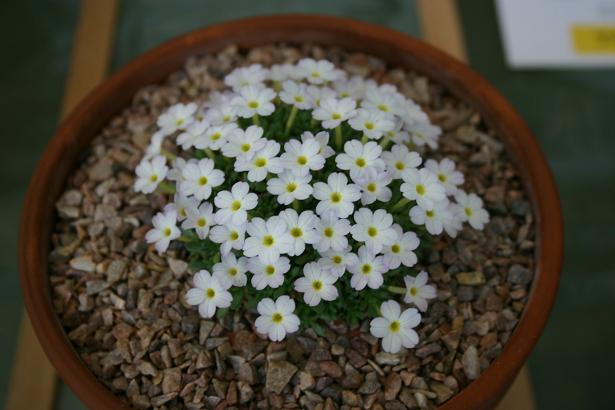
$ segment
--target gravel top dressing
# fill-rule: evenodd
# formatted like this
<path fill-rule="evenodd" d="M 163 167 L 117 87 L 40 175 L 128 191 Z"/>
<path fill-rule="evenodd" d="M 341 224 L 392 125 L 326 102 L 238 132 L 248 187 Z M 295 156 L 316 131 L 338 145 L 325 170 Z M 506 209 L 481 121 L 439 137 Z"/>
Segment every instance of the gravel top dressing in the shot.
<path fill-rule="evenodd" d="M 517 172 L 498 137 L 484 123 L 480 115 L 439 85 L 418 74 L 386 66 L 382 61 L 363 54 L 307 44 L 299 48 L 285 45 L 264 46 L 245 51 L 230 47 L 215 55 L 193 58 L 163 84 L 146 87 L 136 94 L 132 103 L 97 136 L 68 181 L 66 190 L 57 204 L 58 217 L 52 238 L 50 279 L 54 308 L 74 347 L 88 367 L 111 391 L 136 408 L 294 408 L 327 409 L 356 407 L 378 409 L 432 408 L 445 402 L 479 376 L 502 351 L 524 308 L 534 269 L 534 222 L 531 207 Z M 424 158 L 451 158 L 465 177 L 463 188 L 482 197 L 491 220 L 481 232 L 466 225 L 456 238 L 437 235 L 429 253 L 422 255 L 413 270 L 426 270 L 437 292 L 417 329 L 420 344 L 395 354 L 383 352 L 380 341 L 370 333 L 369 319 L 354 327 L 337 319 L 317 331 L 309 329 L 287 335 L 281 342 L 273 342 L 254 332 L 255 311 L 245 311 L 205 320 L 184 300 L 193 278 L 185 248 L 174 244 L 162 255 L 144 240 L 154 214 L 165 206 L 165 195 L 156 192 L 146 195 L 134 192 L 135 171 L 156 128 L 156 120 L 170 105 L 186 101 L 206 101 L 210 92 L 225 90 L 224 76 L 237 67 L 257 63 L 267 66 L 296 61 L 304 57 L 329 60 L 347 72 L 395 85 L 402 94 L 420 104 L 433 123 L 443 129 L 438 150 L 421 152 Z"/>

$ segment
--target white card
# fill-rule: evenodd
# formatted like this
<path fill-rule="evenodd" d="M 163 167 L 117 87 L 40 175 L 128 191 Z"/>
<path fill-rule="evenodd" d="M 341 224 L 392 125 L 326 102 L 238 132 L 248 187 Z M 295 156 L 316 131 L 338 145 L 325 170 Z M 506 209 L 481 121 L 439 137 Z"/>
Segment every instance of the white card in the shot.
<path fill-rule="evenodd" d="M 562 67 L 615 67 L 615 0 L 497 0 L 496 5 L 507 62 L 510 66 L 519 68 Z"/>

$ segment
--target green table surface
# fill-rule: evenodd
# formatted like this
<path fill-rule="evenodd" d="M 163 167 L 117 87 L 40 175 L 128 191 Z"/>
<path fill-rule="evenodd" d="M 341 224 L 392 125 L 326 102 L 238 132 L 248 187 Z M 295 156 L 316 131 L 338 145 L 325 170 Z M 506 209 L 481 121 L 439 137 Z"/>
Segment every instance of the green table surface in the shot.
<path fill-rule="evenodd" d="M 615 321 L 611 318 L 615 307 L 615 259 L 611 258 L 615 243 L 615 135 L 612 129 L 615 104 L 615 70 L 511 70 L 505 65 L 493 4 L 490 0 L 460 2 L 460 12 L 471 65 L 493 83 L 521 113 L 538 138 L 555 174 L 563 203 L 566 233 L 564 270 L 557 302 L 546 330 L 529 362 L 539 409 L 603 409 L 615 407 L 615 400 L 609 392 L 615 360 Z M 0 401 L 5 402 L 22 307 L 16 260 L 19 211 L 30 173 L 57 123 L 79 5 L 78 0 L 13 0 L 4 2 L 0 20 L 0 40 L 5 62 L 0 68 L 0 133 L 2 144 L 0 152 L 0 234 L 0 310 L 6 314 L 0 324 Z M 136 56 L 170 38 L 197 28 L 239 17 L 278 13 L 305 12 L 346 16 L 384 25 L 418 37 L 420 33 L 415 3 L 407 0 L 308 0 L 292 1 L 274 0 L 221 2 L 212 0 L 126 0 L 121 3 L 117 24 L 112 70 L 116 70 Z M 56 407 L 60 410 L 85 408 L 65 386 L 60 386 Z"/>

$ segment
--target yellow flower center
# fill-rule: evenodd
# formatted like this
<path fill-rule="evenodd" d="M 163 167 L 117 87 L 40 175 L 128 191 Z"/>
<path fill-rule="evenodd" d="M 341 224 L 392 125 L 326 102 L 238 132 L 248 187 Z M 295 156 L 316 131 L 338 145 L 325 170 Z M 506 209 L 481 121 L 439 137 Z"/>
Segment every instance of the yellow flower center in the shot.
<path fill-rule="evenodd" d="M 199 185 L 203 186 L 207 184 L 208 180 L 208 178 L 204 176 L 203 176 L 199 178 L 198 183 Z"/>
<path fill-rule="evenodd" d="M 426 216 L 429 218 L 433 218 L 434 214 L 433 210 L 429 210 L 431 211 L 426 211 Z"/>
<path fill-rule="evenodd" d="M 214 289 L 210 288 L 209 287 L 206 291 L 206 297 L 210 299 L 215 297 L 216 293 Z"/>
<path fill-rule="evenodd" d="M 367 186 L 367 190 L 372 193 L 376 191 L 376 184 L 374 183 L 369 183 Z"/>
<path fill-rule="evenodd" d="M 234 211 L 238 211 L 241 207 L 241 202 L 237 200 L 234 200 L 231 205 L 231 209 Z"/>
<path fill-rule="evenodd" d="M 152 176 L 151 174 L 150 181 L 153 182 L 157 182 L 158 180 L 158 175 L 154 174 Z"/>
<path fill-rule="evenodd" d="M 298 103 L 300 103 L 304 102 L 304 98 L 301 96 L 298 95 L 294 97 L 294 101 Z"/>
<path fill-rule="evenodd" d="M 333 236 L 334 232 L 332 228 L 331 227 L 327 227 L 326 229 L 325 227 L 324 234 L 325 236 L 331 238 Z"/>
<path fill-rule="evenodd" d="M 333 113 L 332 115 L 332 119 L 335 120 L 337 120 L 341 119 L 341 115 L 338 113 Z"/>
<path fill-rule="evenodd" d="M 446 180 L 446 175 L 440 173 L 439 175 L 438 173 L 438 178 L 440 182 L 445 182 Z"/>
<path fill-rule="evenodd" d="M 424 195 L 426 190 L 425 189 L 424 185 L 420 184 L 417 184 L 416 187 L 416 192 L 420 195 Z"/>
<path fill-rule="evenodd" d="M 366 160 L 363 158 L 361 157 L 356 159 L 355 163 L 358 167 L 362 168 L 366 166 Z"/>
<path fill-rule="evenodd" d="M 400 171 L 405 169 L 405 164 L 403 162 L 399 161 L 397 163 L 396 161 L 395 167 L 397 170 L 401 170 Z"/>
<path fill-rule="evenodd" d="M 297 187 L 298 186 L 294 183 L 289 183 L 287 186 L 287 191 L 291 193 L 295 191 Z"/>
<path fill-rule="evenodd" d="M 314 280 L 316 281 L 313 281 L 312 286 L 314 290 L 319 291 L 322 289 L 323 285 L 322 281 L 318 280 Z"/>
<path fill-rule="evenodd" d="M 363 264 L 361 270 L 363 274 L 368 275 L 372 270 L 372 266 L 369 264 Z"/>
<path fill-rule="evenodd" d="M 248 152 L 250 150 L 251 146 L 251 145 L 246 143 L 241 145 L 241 150 L 244 152 Z"/>
<path fill-rule="evenodd" d="M 230 239 L 234 241 L 238 239 L 239 237 L 239 235 L 237 231 L 231 231 L 229 237 Z"/>
<path fill-rule="evenodd" d="M 248 102 L 248 107 L 252 109 L 255 109 L 259 107 L 259 105 L 258 101 L 253 100 Z"/>
<path fill-rule="evenodd" d="M 238 271 L 237 269 L 233 267 L 234 268 L 230 268 L 227 273 L 228 273 L 228 275 L 233 277 L 237 275 Z"/>
<path fill-rule="evenodd" d="M 467 216 L 470 217 L 473 215 L 473 210 L 471 208 L 467 207 L 463 209 L 465 210 L 464 211 Z"/>
<path fill-rule="evenodd" d="M 168 237 L 169 236 L 170 236 L 172 232 L 170 228 L 166 227 L 168 228 L 164 228 L 163 233 L 163 235 Z"/>
<path fill-rule="evenodd" d="M 367 231 L 367 232 L 370 237 L 374 237 L 378 235 L 378 231 L 376 227 L 370 226 Z"/>
<path fill-rule="evenodd" d="M 258 167 L 263 167 L 267 164 L 267 160 L 261 156 L 254 161 L 255 166 Z"/>
<path fill-rule="evenodd" d="M 398 244 L 394 244 L 393 246 L 392 244 L 391 251 L 394 253 L 399 253 L 401 249 L 399 245 Z"/>
<path fill-rule="evenodd" d="M 212 141 L 216 141 L 221 137 L 221 133 L 219 132 L 215 132 L 217 133 L 212 134 L 211 139 Z"/>
<path fill-rule="evenodd" d="M 274 243 L 275 242 L 274 238 L 270 235 L 267 235 L 263 237 L 263 245 L 268 246 L 266 247 L 271 247 Z"/>
<path fill-rule="evenodd" d="M 334 203 L 339 203 L 341 201 L 342 197 L 340 193 L 336 192 L 335 192 L 331 194 L 331 201 Z"/>
<path fill-rule="evenodd" d="M 342 261 L 342 257 L 338 255 L 334 255 L 332 259 L 335 264 L 340 264 Z"/>
<path fill-rule="evenodd" d="M 299 156 L 297 159 L 297 163 L 302 166 L 307 164 L 308 160 L 305 156 Z"/>
<path fill-rule="evenodd" d="M 322 74 L 318 71 L 312 71 L 311 74 L 311 76 L 315 78 L 319 78 L 321 75 Z"/>
<path fill-rule="evenodd" d="M 282 315 L 278 313 L 274 313 L 272 316 L 272 322 L 277 323 L 275 324 L 279 324 L 283 321 L 283 317 Z"/>
<path fill-rule="evenodd" d="M 197 221 L 197 226 L 203 228 L 201 227 L 205 227 L 207 222 L 205 218 L 199 218 Z"/>
<path fill-rule="evenodd" d="M 416 296 L 418 292 L 417 288 L 415 287 L 411 287 L 409 292 L 412 296 Z"/>
<path fill-rule="evenodd" d="M 387 106 L 383 104 L 380 104 L 376 107 L 380 110 L 384 112 L 388 112 L 389 110 L 388 106 Z"/>
<path fill-rule="evenodd" d="M 375 126 L 374 124 L 370 122 L 367 122 L 364 124 L 366 129 L 369 130 L 373 130 Z"/>
<path fill-rule="evenodd" d="M 393 321 L 392 323 L 391 321 L 389 328 L 392 333 L 397 333 L 400 329 L 401 326 L 400 325 L 399 321 Z"/>
<path fill-rule="evenodd" d="M 275 273 L 275 267 L 272 265 L 267 265 L 265 269 L 265 272 L 266 274 L 271 276 L 272 275 Z"/>
<path fill-rule="evenodd" d="M 297 227 L 295 227 L 291 229 L 290 232 L 293 237 L 297 238 L 301 237 L 303 233 L 301 229 Z"/>

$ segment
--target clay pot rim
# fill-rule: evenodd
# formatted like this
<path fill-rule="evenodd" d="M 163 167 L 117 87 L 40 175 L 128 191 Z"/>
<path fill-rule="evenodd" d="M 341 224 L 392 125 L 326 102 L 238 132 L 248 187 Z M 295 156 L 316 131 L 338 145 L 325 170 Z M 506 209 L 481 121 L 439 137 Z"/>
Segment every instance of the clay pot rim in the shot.
<path fill-rule="evenodd" d="M 446 86 L 450 91 L 482 114 L 485 120 L 501 137 L 522 178 L 532 203 L 537 229 L 535 274 L 527 304 L 518 324 L 501 353 L 477 379 L 443 405 L 442 409 L 479 409 L 492 407 L 499 401 L 528 357 L 543 330 L 556 296 L 563 254 L 563 224 L 559 199 L 553 177 L 538 144 L 528 127 L 507 101 L 486 80 L 462 63 L 427 44 L 396 31 L 360 21 L 330 16 L 296 14 L 247 18 L 215 25 L 180 36 L 142 55 L 124 67 L 90 93 L 62 123 L 47 146 L 31 180 L 22 211 L 19 246 L 20 276 L 25 304 L 35 331 L 47 355 L 66 384 L 90 408 L 107 409 L 127 408 L 127 404 L 118 399 L 88 369 L 72 347 L 52 307 L 48 277 L 49 240 L 54 219 L 54 204 L 63 189 L 65 180 L 75 165 L 79 155 L 105 123 L 127 106 L 136 91 L 144 85 L 162 81 L 171 72 L 181 67 L 186 58 L 191 55 L 222 50 L 224 46 L 232 44 L 248 47 L 275 42 L 301 43 L 306 42 L 336 46 L 378 56 L 392 66 L 401 66 L 417 71 Z"/>

